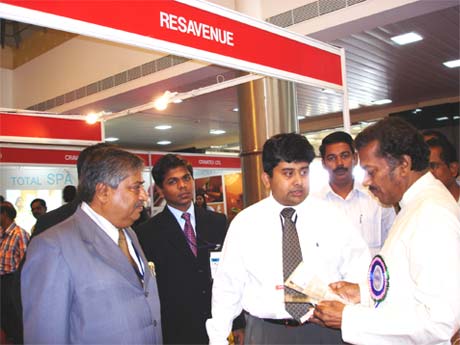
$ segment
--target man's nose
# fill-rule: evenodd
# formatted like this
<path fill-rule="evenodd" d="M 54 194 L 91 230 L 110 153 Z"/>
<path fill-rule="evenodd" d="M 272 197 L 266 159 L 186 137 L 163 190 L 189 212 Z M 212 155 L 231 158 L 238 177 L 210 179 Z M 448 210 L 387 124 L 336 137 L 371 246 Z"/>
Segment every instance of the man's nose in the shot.
<path fill-rule="evenodd" d="M 148 200 L 148 195 L 145 189 L 146 188 L 141 187 L 140 193 L 139 195 L 139 199 L 145 202 L 146 201 Z"/>

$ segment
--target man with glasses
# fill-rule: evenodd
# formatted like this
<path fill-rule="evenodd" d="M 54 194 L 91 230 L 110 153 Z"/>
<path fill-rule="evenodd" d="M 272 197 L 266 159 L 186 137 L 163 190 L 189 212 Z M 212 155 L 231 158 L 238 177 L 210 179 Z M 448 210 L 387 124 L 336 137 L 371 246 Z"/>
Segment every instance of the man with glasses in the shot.
<path fill-rule="evenodd" d="M 327 171 L 329 175 L 329 183 L 314 195 L 326 201 L 343 212 L 354 225 L 368 245 L 372 255 L 376 254 L 382 246 L 395 217 L 394 207 L 381 205 L 376 198 L 372 197 L 367 189 L 363 187 L 360 182 L 355 181 L 353 174 L 353 169 L 357 164 L 358 158 L 352 137 L 347 133 L 341 131 L 337 131 L 330 134 L 323 139 L 320 148 L 320 152 L 323 166 Z"/>

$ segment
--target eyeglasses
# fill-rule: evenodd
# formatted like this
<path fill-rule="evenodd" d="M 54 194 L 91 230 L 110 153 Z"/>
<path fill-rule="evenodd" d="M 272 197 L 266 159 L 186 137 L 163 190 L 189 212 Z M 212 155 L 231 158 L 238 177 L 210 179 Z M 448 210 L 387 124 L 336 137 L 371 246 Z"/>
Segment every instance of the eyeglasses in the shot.
<path fill-rule="evenodd" d="M 347 160 L 351 158 L 352 157 L 352 153 L 348 151 L 346 151 L 339 154 L 340 155 L 331 154 L 326 156 L 326 161 L 329 162 L 336 162 L 339 156 L 342 160 Z"/>

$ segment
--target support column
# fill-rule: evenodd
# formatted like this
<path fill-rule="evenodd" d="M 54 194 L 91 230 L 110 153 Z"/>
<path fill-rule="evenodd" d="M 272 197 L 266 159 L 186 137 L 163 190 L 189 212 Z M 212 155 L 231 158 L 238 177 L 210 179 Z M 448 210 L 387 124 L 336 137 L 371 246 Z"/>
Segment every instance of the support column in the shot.
<path fill-rule="evenodd" d="M 243 181 L 244 208 L 268 196 L 269 192 L 264 186 L 261 180 L 261 175 L 263 171 L 262 162 L 262 151 L 263 145 L 268 138 L 278 133 L 299 132 L 299 128 L 296 110 L 295 88 L 293 83 L 268 77 L 260 80 L 249 82 L 238 87 L 239 114 L 240 124 L 240 152 Z M 235 0 L 235 9 L 240 12 L 263 20 L 262 8 L 263 0 Z"/>
<path fill-rule="evenodd" d="M 240 127 L 240 152 L 243 179 L 244 205 L 246 207 L 268 196 L 269 192 L 262 183 L 261 176 L 263 172 L 262 161 L 262 151 L 263 145 L 268 138 L 278 133 L 299 132 L 298 122 L 296 112 L 296 105 L 295 92 L 293 83 L 267 77 L 263 79 L 250 82 L 239 86 L 238 91 Z"/>

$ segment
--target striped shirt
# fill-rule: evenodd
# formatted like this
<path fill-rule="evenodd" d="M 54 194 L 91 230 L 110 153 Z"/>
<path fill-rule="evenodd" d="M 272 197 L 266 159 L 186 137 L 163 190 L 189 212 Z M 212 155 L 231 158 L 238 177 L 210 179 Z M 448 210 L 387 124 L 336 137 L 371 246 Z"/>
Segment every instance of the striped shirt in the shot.
<path fill-rule="evenodd" d="M 29 241 L 29 237 L 28 233 L 13 222 L 5 231 L 0 227 L 0 275 L 8 274 L 14 272 L 18 268 L 19 264 L 25 253 L 27 245 Z"/>

